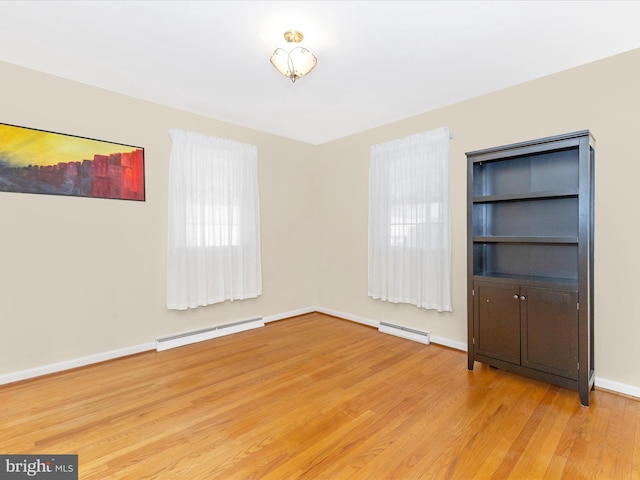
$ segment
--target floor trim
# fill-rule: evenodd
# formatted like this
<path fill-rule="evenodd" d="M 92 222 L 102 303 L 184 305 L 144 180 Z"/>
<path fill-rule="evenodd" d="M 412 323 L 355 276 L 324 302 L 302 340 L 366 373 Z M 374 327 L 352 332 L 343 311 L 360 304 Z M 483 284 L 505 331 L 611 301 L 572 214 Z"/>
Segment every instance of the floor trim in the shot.
<path fill-rule="evenodd" d="M 0 375 L 0 385 L 7 384 L 76 368 L 156 349 L 156 341 L 120 349 L 38 367 L 6 374 Z M 310 313 L 317 312 L 358 323 L 378 329 L 380 322 L 368 318 L 318 306 L 310 306 L 290 311 L 262 317 L 265 323 L 281 320 Z M 595 377 L 595 386 L 612 392 L 630 396 L 640 399 L 640 387 L 625 384 L 600 377 Z M 467 351 L 466 343 L 461 342 L 442 337 L 432 335 L 430 339 L 432 343 L 463 351 Z"/>
<path fill-rule="evenodd" d="M 103 362 L 151 350 L 155 350 L 156 346 L 156 341 L 147 343 L 79 358 L 55 363 L 12 373 L 0 375 L 0 385 L 16 382 L 76 368 Z"/>
<path fill-rule="evenodd" d="M 636 398 L 640 398 L 640 387 L 637 387 L 613 381 L 602 378 L 595 376 L 595 386 L 606 390 Z"/>

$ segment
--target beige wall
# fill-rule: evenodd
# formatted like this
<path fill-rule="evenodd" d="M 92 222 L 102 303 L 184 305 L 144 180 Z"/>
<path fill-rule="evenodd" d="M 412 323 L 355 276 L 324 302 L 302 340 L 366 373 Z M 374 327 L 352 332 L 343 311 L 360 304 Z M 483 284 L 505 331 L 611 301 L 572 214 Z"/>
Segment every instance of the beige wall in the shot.
<path fill-rule="evenodd" d="M 194 115 L 0 62 L 3 92 L 0 96 L 0 122 L 118 142 L 145 147 L 146 202 L 8 193 L 0 193 L 1 230 L 0 241 L 0 319 L 1 325 L 0 374 L 17 372 L 148 343 L 160 336 L 258 316 L 275 315 L 316 304 L 315 281 L 315 256 L 308 254 L 315 241 L 313 170 L 318 150 L 309 145 Z M 169 128 L 179 128 L 257 145 L 261 203 L 263 295 L 256 300 L 236 301 L 183 312 L 168 311 L 165 307 L 168 166 L 170 147 Z"/>
<path fill-rule="evenodd" d="M 14 66 L 0 63 L 4 92 L 0 97 L 0 121 L 145 147 L 147 202 L 138 202 L 0 193 L 0 210 L 3 220 L 0 241 L 0 321 L 3 327 L 0 375 L 150 342 L 159 336 L 261 315 L 275 315 L 315 305 L 363 319 L 384 320 L 430 330 L 434 336 L 461 345 L 466 341 L 466 151 L 590 128 L 596 139 L 596 376 L 640 390 L 640 357 L 634 348 L 640 336 L 640 320 L 634 304 L 640 260 L 635 209 L 640 163 L 634 141 L 640 109 L 640 50 L 634 51 L 467 101 L 316 147 L 130 98 Z M 263 296 L 257 299 L 211 306 L 184 312 L 168 312 L 165 307 L 166 193 L 170 128 L 179 128 L 258 145 L 262 219 Z M 372 300 L 367 297 L 367 194 L 369 145 L 442 126 L 452 130 L 452 219 L 453 313 L 439 313 Z"/>
<path fill-rule="evenodd" d="M 637 212 L 640 172 L 640 156 L 637 146 L 640 105 L 640 49 L 397 122 L 321 146 L 320 164 L 318 168 L 318 224 L 322 227 L 319 236 L 318 304 L 326 308 L 377 321 L 389 321 L 432 331 L 433 336 L 466 343 L 466 152 L 474 150 L 586 129 L 591 130 L 596 139 L 596 212 L 595 309 L 596 377 L 640 388 L 640 358 L 637 347 L 640 336 L 640 316 L 635 305 L 640 271 L 640 220 Z M 367 298 L 367 185 L 369 146 L 442 126 L 448 126 L 453 134 L 451 161 L 452 241 L 452 271 L 453 313 L 438 313 L 404 305 L 395 305 Z M 469 72 L 470 77 L 482 72 Z"/>

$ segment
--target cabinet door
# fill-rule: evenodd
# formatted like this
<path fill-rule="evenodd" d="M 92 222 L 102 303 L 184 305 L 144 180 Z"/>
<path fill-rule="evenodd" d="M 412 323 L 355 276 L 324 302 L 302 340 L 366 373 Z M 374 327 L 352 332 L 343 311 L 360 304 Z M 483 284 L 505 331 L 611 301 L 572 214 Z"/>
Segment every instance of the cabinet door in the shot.
<path fill-rule="evenodd" d="M 517 285 L 487 282 L 476 282 L 474 288 L 475 292 L 474 299 L 474 350 L 478 354 L 516 364 L 520 364 L 520 310 L 519 289 Z"/>
<path fill-rule="evenodd" d="M 521 289 L 521 304 L 522 326 L 522 365 L 531 368 L 551 373 L 572 379 L 577 379 L 578 346 L 578 330 L 577 292 L 534 287 L 523 287 Z"/>

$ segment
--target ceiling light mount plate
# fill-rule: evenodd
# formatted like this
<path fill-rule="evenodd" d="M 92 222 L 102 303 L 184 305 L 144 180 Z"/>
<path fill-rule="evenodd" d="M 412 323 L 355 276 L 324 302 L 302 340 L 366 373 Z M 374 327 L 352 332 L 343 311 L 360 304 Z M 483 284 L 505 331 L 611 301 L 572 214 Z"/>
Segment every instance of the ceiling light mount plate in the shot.
<path fill-rule="evenodd" d="M 304 36 L 302 32 L 295 30 L 289 30 L 284 33 L 284 39 L 289 43 L 301 43 L 304 38 Z"/>

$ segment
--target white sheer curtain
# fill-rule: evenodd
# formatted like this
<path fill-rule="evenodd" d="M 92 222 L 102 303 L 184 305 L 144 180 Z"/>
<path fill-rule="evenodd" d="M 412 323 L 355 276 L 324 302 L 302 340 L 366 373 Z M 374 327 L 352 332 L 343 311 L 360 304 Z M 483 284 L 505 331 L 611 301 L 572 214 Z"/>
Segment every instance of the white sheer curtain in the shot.
<path fill-rule="evenodd" d="M 443 311 L 451 311 L 451 276 L 449 180 L 450 133 L 446 127 L 373 146 L 370 151 L 369 194 L 369 244 L 368 295 L 373 298 L 396 303 L 409 303 L 422 308 Z"/>
<path fill-rule="evenodd" d="M 167 278 L 167 308 L 181 310 L 231 300 L 252 298 L 262 294 L 261 269 L 259 198 L 257 172 L 257 147 L 232 141 L 174 129 L 169 132 L 172 142 L 170 161 Z"/>

